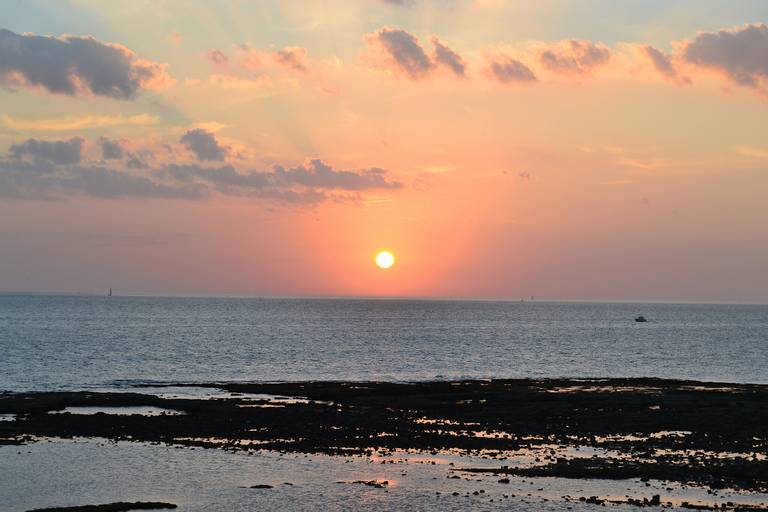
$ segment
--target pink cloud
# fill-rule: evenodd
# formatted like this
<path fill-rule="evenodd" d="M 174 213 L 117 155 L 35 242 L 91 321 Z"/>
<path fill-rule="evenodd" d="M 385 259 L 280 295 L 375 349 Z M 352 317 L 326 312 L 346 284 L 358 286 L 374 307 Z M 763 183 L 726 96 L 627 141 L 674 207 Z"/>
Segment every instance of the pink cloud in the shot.
<path fill-rule="evenodd" d="M 293 46 L 289 46 L 279 50 L 274 53 L 274 58 L 277 63 L 297 71 L 303 72 L 307 72 L 307 67 L 305 64 L 306 57 L 308 52 L 306 48 Z"/>
<path fill-rule="evenodd" d="M 440 66 L 449 70 L 457 77 L 464 79 L 467 65 L 463 58 L 457 53 L 433 36 L 431 40 L 434 49 L 432 58 L 425 50 L 416 36 L 403 29 L 387 27 L 383 27 L 377 31 L 367 35 L 365 39 L 369 46 L 378 52 L 382 59 L 382 66 L 396 74 L 414 80 L 418 80 L 431 76 Z"/>
<path fill-rule="evenodd" d="M 207 52 L 206 56 L 210 62 L 219 67 L 225 67 L 229 64 L 229 59 L 226 54 L 216 48 Z"/>
<path fill-rule="evenodd" d="M 434 62 L 447 68 L 454 73 L 454 75 L 460 78 L 464 78 L 466 75 L 467 64 L 461 56 L 450 48 L 439 41 L 438 38 L 433 36 L 431 40 L 434 47 L 434 54 L 433 58 Z"/>
<path fill-rule="evenodd" d="M 690 78 L 682 75 L 675 61 L 675 57 L 660 50 L 650 45 L 642 45 L 638 47 L 640 55 L 649 61 L 659 74 L 665 78 L 676 83 L 690 85 L 692 82 Z"/>
<path fill-rule="evenodd" d="M 0 83 L 8 86 L 38 88 L 57 94 L 74 95 L 97 95 L 120 99 L 133 99 L 142 90 L 160 89 L 170 86 L 174 81 L 167 73 L 166 64 L 137 58 L 134 52 L 120 44 L 99 41 L 91 36 L 64 36 L 56 37 L 14 33 L 10 30 L 0 29 Z"/>
<path fill-rule="evenodd" d="M 571 39 L 553 43 L 544 44 L 539 47 L 537 56 L 539 64 L 554 73 L 577 75 L 589 74 L 595 69 L 605 65 L 609 62 L 612 54 L 611 50 L 601 43 L 596 43 L 592 41 Z"/>
<path fill-rule="evenodd" d="M 498 54 L 489 57 L 487 71 L 490 77 L 502 83 L 506 84 L 516 82 L 535 82 L 538 80 L 532 69 L 524 63 L 506 54 Z"/>
<path fill-rule="evenodd" d="M 698 68 L 713 71 L 724 76 L 731 82 L 739 86 L 756 89 L 763 94 L 768 94 L 768 27 L 764 24 L 750 24 L 739 27 L 719 30 L 713 33 L 701 32 L 693 40 L 684 42 L 679 51 L 681 60 Z"/>

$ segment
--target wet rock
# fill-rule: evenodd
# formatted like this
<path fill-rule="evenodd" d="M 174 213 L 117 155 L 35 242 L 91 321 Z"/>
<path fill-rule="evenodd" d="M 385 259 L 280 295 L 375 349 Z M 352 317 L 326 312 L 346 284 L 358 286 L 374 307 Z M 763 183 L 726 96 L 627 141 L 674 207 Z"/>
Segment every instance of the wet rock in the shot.
<path fill-rule="evenodd" d="M 400 383 L 351 383 L 329 382 L 201 384 L 234 393 L 250 393 L 306 398 L 309 402 L 287 403 L 280 407 L 251 407 L 244 396 L 224 399 L 174 399 L 136 393 L 56 392 L 50 393 L 0 394 L 0 414 L 13 414 L 26 420 L 0 423 L 0 444 L 31 442 L 32 437 L 89 437 L 236 450 L 263 449 L 286 453 L 366 454 L 387 453 L 397 449 L 416 450 L 438 454 L 445 450 L 498 453 L 544 443 L 574 448 L 587 446 L 617 452 L 621 455 L 578 462 L 559 457 L 548 448 L 537 466 L 517 470 L 478 468 L 483 472 L 506 475 L 612 479 L 639 478 L 703 486 L 713 489 L 728 488 L 750 491 L 768 491 L 768 462 L 752 455 L 739 458 L 718 457 L 718 453 L 764 454 L 768 437 L 768 386 L 653 379 L 585 379 L 513 380 L 500 379 L 483 381 Z M 68 414 L 52 416 L 48 412 L 73 407 L 127 407 L 148 406 L 184 411 L 185 415 L 148 417 L 101 414 L 86 416 Z M 499 436 L 474 436 L 478 431 L 495 432 Z M 666 432 L 688 432 L 684 435 L 658 435 Z M 395 433 L 385 437 L 378 436 L 382 432 Z"/>
<path fill-rule="evenodd" d="M 339 483 L 345 483 L 360 484 L 372 487 L 379 488 L 386 488 L 390 483 L 386 480 L 358 480 L 350 482 L 336 482 Z"/>
<path fill-rule="evenodd" d="M 171 503 L 159 502 L 115 502 L 115 503 L 95 505 L 89 505 L 69 507 L 58 507 L 35 509 L 28 512 L 123 512 L 141 510 L 177 509 L 177 505 Z"/>

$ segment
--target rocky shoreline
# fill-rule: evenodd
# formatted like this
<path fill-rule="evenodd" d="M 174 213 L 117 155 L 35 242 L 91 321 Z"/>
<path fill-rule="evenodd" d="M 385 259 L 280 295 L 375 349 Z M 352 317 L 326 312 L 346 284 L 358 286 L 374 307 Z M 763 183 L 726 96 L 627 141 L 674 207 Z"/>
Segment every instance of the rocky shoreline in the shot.
<path fill-rule="evenodd" d="M 384 453 L 400 450 L 438 453 L 444 451 L 483 454 L 489 465 L 452 469 L 460 474 L 483 473 L 517 477 L 553 476 L 577 479 L 651 479 L 676 485 L 703 486 L 715 494 L 721 489 L 768 493 L 768 386 L 653 379 L 550 379 L 546 380 L 477 380 L 421 383 L 341 382 L 167 384 L 176 387 L 193 386 L 228 391 L 227 398 L 168 398 L 140 392 L 0 393 L 0 415 L 12 416 L 14 420 L 0 422 L 0 444 L 19 444 L 43 438 L 93 437 L 233 450 L 267 450 L 338 455 Z M 154 415 L 80 414 L 65 411 L 83 407 L 116 408 L 142 407 L 162 411 Z"/>
<path fill-rule="evenodd" d="M 140 510 L 151 510 L 176 509 L 177 505 L 171 503 L 159 502 L 118 502 L 106 504 L 77 506 L 71 507 L 58 507 L 38 509 L 34 509 L 27 512 L 124 512 Z"/>

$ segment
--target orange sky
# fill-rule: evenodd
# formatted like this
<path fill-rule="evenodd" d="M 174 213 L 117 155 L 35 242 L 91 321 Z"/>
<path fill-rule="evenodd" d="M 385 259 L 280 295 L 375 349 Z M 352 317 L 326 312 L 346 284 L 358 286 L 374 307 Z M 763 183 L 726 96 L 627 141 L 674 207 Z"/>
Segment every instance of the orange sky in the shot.
<path fill-rule="evenodd" d="M 168 2 L 153 4 L 150 18 L 141 2 L 27 2 L 2 17 L 0 49 L 0 291 L 51 291 L 100 293 L 109 287 L 126 294 L 329 295 L 648 300 L 767 301 L 768 131 L 765 126 L 768 103 L 768 7 L 764 2 L 707 0 L 664 2 L 543 1 L 531 4 L 485 0 L 369 0 L 358 2 Z M 384 272 L 373 264 L 374 253 L 385 247 L 397 254 L 396 266 Z"/>

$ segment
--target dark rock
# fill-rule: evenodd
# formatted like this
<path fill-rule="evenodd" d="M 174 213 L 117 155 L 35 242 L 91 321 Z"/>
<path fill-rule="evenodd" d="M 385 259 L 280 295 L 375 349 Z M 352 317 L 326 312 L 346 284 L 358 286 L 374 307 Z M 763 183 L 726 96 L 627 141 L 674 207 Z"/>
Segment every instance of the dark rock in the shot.
<path fill-rule="evenodd" d="M 58 507 L 35 509 L 28 512 L 122 512 L 140 510 L 176 509 L 177 505 L 171 503 L 159 502 L 118 502 L 107 504 L 78 506 L 70 507 Z"/>
<path fill-rule="evenodd" d="M 422 450 L 427 453 L 454 450 L 501 452 L 539 443 L 606 448 L 622 455 L 575 461 L 560 457 L 553 461 L 551 451 L 539 466 L 521 468 L 474 468 L 480 472 L 508 475 L 614 479 L 637 478 L 660 480 L 682 484 L 760 492 L 768 492 L 768 462 L 752 456 L 732 459 L 703 455 L 710 452 L 764 453 L 768 429 L 768 386 L 638 378 L 634 379 L 594 379 L 507 380 L 401 383 L 358 383 L 326 382 L 201 384 L 231 392 L 304 397 L 312 402 L 289 404 L 277 408 L 239 407 L 247 401 L 243 396 L 224 399 L 167 399 L 140 393 L 53 392 L 0 395 L 0 414 L 16 414 L 26 420 L 0 423 L 0 444 L 31 442 L 35 437 L 102 437 L 114 441 L 159 442 L 197 447 L 248 450 L 254 446 L 237 440 L 259 441 L 259 448 L 286 453 L 373 454 L 374 450 Z M 51 415 L 47 412 L 75 406 L 154 406 L 186 412 L 179 416 Z M 661 431 L 691 431 L 686 436 L 650 436 Z M 509 434 L 490 437 L 472 435 L 481 430 Z M 446 420 L 439 428 L 421 419 Z M 233 440 L 225 444 L 211 440 L 215 438 Z M 380 438 L 381 431 L 396 434 Z"/>
<path fill-rule="evenodd" d="M 386 488 L 390 483 L 386 480 L 378 481 L 380 480 L 358 480 L 350 482 L 349 483 L 366 485 L 367 486 L 378 488 Z M 338 482 L 341 483 L 347 483 L 345 482 Z"/>

